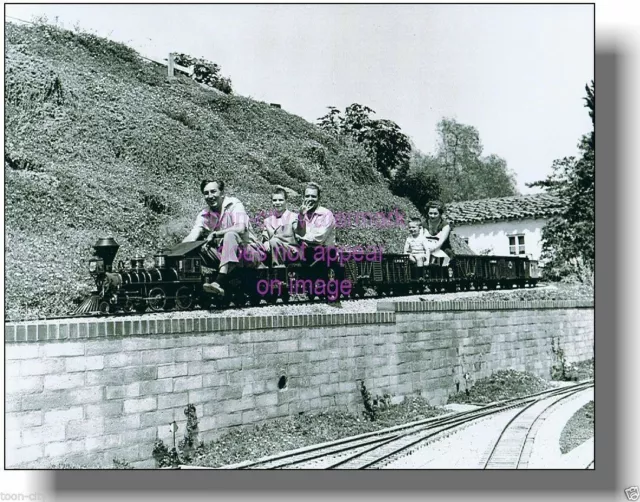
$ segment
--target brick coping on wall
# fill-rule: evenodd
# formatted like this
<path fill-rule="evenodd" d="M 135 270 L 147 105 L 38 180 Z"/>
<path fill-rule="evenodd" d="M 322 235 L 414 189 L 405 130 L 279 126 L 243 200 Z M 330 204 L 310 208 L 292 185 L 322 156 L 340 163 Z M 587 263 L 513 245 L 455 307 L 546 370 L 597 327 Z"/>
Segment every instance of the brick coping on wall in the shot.
<path fill-rule="evenodd" d="M 363 313 L 312 314 L 298 315 L 233 316 L 225 317 L 209 317 L 196 313 L 186 317 L 162 319 L 84 319 L 65 319 L 10 323 L 5 323 L 5 342 L 32 342 L 61 340 L 100 339 L 118 337 L 155 335 L 167 335 L 222 332 L 282 328 L 323 327 L 368 324 L 395 323 L 395 314 L 391 312 L 370 312 Z"/>
<path fill-rule="evenodd" d="M 189 334 L 283 328 L 312 327 L 325 327 L 368 324 L 387 324 L 396 322 L 395 313 L 446 311 L 547 309 L 593 308 L 593 301 L 471 301 L 463 300 L 441 301 L 388 301 L 379 301 L 377 308 L 378 312 L 323 314 L 210 317 L 195 313 L 188 317 L 161 319 L 74 319 L 64 319 L 5 323 L 5 342 L 14 343 L 62 340 L 97 339 L 132 336 Z"/>

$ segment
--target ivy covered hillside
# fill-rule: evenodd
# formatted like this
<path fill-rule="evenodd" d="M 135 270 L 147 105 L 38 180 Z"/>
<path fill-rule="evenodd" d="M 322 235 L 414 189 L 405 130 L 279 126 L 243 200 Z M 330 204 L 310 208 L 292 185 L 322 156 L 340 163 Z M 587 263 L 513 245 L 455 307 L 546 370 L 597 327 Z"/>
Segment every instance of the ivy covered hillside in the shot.
<path fill-rule="evenodd" d="M 24 319 L 69 313 L 76 300 L 92 289 L 85 260 L 92 255 L 91 245 L 100 237 L 113 236 L 121 246 L 119 257 L 149 256 L 185 237 L 203 204 L 198 184 L 203 177 L 215 175 L 227 181 L 227 193 L 241 198 L 251 215 L 270 208 L 270 191 L 277 183 L 290 189 L 290 206 L 298 208 L 305 181 L 317 181 L 324 187 L 323 204 L 337 212 L 399 210 L 414 216 L 419 211 L 405 199 L 394 196 L 363 147 L 347 139 L 337 138 L 301 118 L 261 102 L 208 89 L 183 75 L 169 81 L 165 67 L 146 61 L 128 47 L 89 34 L 72 32 L 46 25 L 20 26 L 6 23 L 5 147 L 6 309 L 8 319 Z M 399 251 L 407 234 L 404 228 L 373 229 L 362 226 L 338 229 L 339 244 L 383 244 L 388 251 Z"/>

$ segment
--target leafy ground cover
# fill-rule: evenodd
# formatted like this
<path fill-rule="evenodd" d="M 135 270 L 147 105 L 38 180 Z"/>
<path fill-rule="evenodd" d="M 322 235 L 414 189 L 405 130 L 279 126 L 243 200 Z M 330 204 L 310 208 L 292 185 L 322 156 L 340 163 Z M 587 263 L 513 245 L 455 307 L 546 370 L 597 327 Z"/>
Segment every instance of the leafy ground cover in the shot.
<path fill-rule="evenodd" d="M 594 418 L 595 414 L 594 405 L 594 401 L 590 401 L 575 413 L 565 426 L 561 434 L 560 441 L 560 447 L 562 454 L 566 454 L 589 439 L 594 436 Z"/>
<path fill-rule="evenodd" d="M 589 380 L 594 378 L 595 368 L 595 359 L 593 358 L 588 360 L 574 363 L 567 363 L 565 366 L 565 379 L 569 381 L 576 381 Z"/>
<path fill-rule="evenodd" d="M 450 403 L 459 403 L 484 404 L 528 395 L 546 390 L 551 387 L 547 381 L 527 372 L 522 372 L 509 369 L 497 371 L 491 375 L 475 382 L 473 386 L 468 389 L 468 393 L 464 391 L 451 395 L 448 401 Z"/>
<path fill-rule="evenodd" d="M 593 301 L 594 297 L 594 291 L 592 287 L 584 284 L 566 283 L 553 283 L 552 287 L 544 288 L 533 288 L 506 290 L 502 291 L 499 290 L 482 292 L 481 297 L 483 299 L 501 301 L 561 301 L 559 300 Z"/>
<path fill-rule="evenodd" d="M 319 443 L 345 438 L 443 414 L 445 409 L 430 406 L 424 398 L 415 396 L 379 412 L 375 421 L 368 420 L 362 415 L 343 412 L 326 412 L 315 414 L 304 414 L 273 420 L 257 426 L 234 429 L 219 439 L 203 446 L 194 457 L 190 464 L 199 466 L 218 467 L 258 458 Z"/>

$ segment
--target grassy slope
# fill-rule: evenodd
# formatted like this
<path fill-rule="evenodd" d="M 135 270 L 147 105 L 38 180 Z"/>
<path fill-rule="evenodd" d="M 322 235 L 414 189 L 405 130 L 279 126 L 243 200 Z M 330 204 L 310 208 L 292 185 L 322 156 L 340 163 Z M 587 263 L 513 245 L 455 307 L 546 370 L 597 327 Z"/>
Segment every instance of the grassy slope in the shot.
<path fill-rule="evenodd" d="M 68 313 L 73 301 L 91 289 L 84 260 L 91 256 L 91 246 L 99 236 L 112 236 L 121 244 L 119 258 L 130 258 L 133 254 L 152 255 L 157 249 L 176 243 L 188 232 L 202 204 L 198 180 L 216 174 L 227 181 L 227 192 L 240 198 L 251 214 L 270 207 L 268 195 L 273 184 L 282 184 L 300 194 L 306 180 L 319 181 L 325 188 L 323 203 L 335 211 L 388 211 L 394 208 L 417 215 L 416 209 L 406 200 L 393 196 L 359 146 L 341 143 L 301 118 L 247 98 L 228 96 L 203 89 L 184 76 L 168 82 L 165 68 L 142 61 L 132 49 L 103 39 L 44 26 L 29 27 L 6 24 L 5 157 L 6 202 L 6 317 L 12 319 Z M 405 239 L 406 229 L 373 230 L 361 227 L 339 231 L 339 242 L 349 244 L 377 243 L 397 252 Z M 297 208 L 302 200 L 294 194 L 289 203 Z"/>

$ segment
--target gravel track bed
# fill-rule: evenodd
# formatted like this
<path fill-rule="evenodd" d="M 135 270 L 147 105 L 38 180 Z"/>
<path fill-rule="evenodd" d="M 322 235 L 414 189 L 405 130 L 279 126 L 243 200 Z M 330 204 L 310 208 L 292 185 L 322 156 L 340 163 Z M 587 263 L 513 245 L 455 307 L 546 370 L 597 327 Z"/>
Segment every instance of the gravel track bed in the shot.
<path fill-rule="evenodd" d="M 508 290 L 482 291 L 469 291 L 452 293 L 432 294 L 426 294 L 392 297 L 373 297 L 355 300 L 344 300 L 336 306 L 318 302 L 314 303 L 265 305 L 256 307 L 234 308 L 214 311 L 199 310 L 159 313 L 148 313 L 140 315 L 116 316 L 106 317 L 102 316 L 77 318 L 83 322 L 89 322 L 105 319 L 116 321 L 123 320 L 151 320 L 189 318 L 194 316 L 205 317 L 235 317 L 258 316 L 351 313 L 377 313 L 377 304 L 381 301 L 423 301 L 438 302 L 465 299 L 483 301 L 508 300 L 534 300 L 587 299 L 591 293 L 581 287 L 550 284 L 533 288 Z M 26 322 L 34 322 L 34 319 Z"/>
<path fill-rule="evenodd" d="M 566 424 L 561 434 L 560 441 L 560 449 L 563 455 L 567 453 L 579 446 L 589 439 L 594 436 L 594 401 L 591 401 L 578 410 Z"/>

